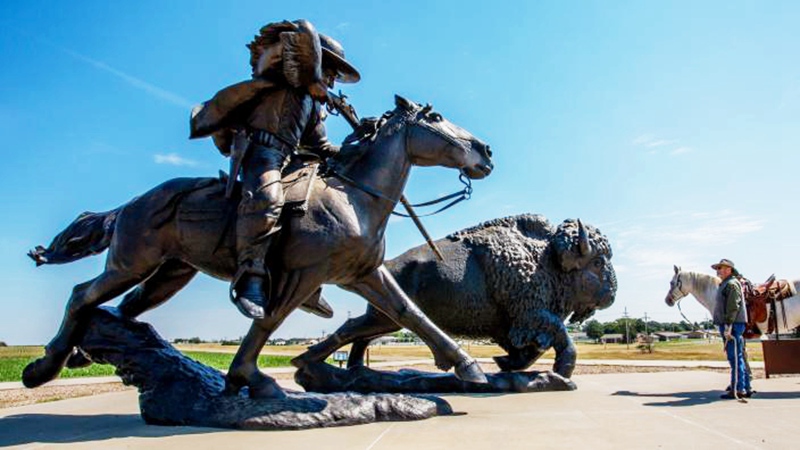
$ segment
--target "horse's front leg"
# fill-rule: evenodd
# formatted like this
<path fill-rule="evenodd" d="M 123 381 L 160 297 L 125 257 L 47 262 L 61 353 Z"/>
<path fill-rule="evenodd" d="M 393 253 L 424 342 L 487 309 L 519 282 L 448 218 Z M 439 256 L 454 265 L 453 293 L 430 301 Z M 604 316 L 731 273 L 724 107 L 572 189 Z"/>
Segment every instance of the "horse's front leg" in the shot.
<path fill-rule="evenodd" d="M 381 265 L 371 273 L 354 283 L 342 286 L 346 289 L 361 295 L 375 307 L 399 325 L 408 329 L 417 334 L 428 346 L 432 351 L 434 355 L 436 366 L 442 370 L 446 371 L 455 366 L 455 375 L 462 380 L 477 383 L 488 383 L 486 378 L 476 361 L 467 354 L 458 344 L 435 325 L 407 296 L 385 266 Z"/>
<path fill-rule="evenodd" d="M 259 354 L 271 334 L 280 324 L 284 320 L 275 315 L 271 315 L 259 320 L 254 320 L 247 334 L 243 340 L 229 368 L 226 379 L 225 393 L 229 395 L 237 395 L 242 388 L 247 386 L 250 398 L 264 398 L 281 399 L 287 396 L 274 379 L 260 371 L 257 364 Z"/>

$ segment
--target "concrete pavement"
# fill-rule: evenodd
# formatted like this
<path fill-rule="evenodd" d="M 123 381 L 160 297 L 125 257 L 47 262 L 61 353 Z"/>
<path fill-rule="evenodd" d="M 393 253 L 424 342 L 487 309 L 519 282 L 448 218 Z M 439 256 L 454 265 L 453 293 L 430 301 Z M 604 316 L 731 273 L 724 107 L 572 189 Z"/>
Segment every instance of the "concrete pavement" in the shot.
<path fill-rule="evenodd" d="M 604 449 L 633 448 L 729 449 L 736 448 L 797 448 L 800 434 L 796 419 L 800 413 L 800 377 L 785 377 L 755 380 L 754 387 L 759 393 L 746 404 L 718 399 L 729 379 L 725 373 L 697 370 L 677 372 L 588 375 L 574 376 L 578 391 L 499 395 L 444 395 L 458 414 L 415 422 L 380 423 L 360 426 L 300 431 L 257 432 L 145 425 L 139 416 L 136 392 L 129 391 L 0 410 L 0 445 L 15 448 L 70 448 L 93 449 L 136 448 L 191 448 L 195 450 L 217 448 L 250 448 L 305 449 L 323 446 L 327 449 L 457 449 L 580 448 Z M 290 381 L 280 381 L 288 389 L 300 389 Z"/>

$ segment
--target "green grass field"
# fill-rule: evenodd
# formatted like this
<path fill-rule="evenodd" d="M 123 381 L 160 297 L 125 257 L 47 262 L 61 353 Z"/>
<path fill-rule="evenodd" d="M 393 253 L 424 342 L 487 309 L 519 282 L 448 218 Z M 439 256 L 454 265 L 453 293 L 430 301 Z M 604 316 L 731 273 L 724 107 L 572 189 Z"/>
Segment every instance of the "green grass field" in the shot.
<path fill-rule="evenodd" d="M 708 360 L 725 361 L 721 341 L 689 340 L 669 342 L 656 342 L 652 353 L 642 353 L 634 343 L 629 346 L 622 344 L 577 344 L 579 363 L 581 359 L 656 360 Z M 11 381 L 20 381 L 22 371 L 27 364 L 43 354 L 43 346 L 13 346 L 0 348 L 0 382 Z M 233 358 L 236 347 L 211 344 L 188 345 L 184 344 L 177 347 L 183 354 L 211 367 L 226 370 Z M 413 346 L 387 345 L 370 347 L 370 360 L 374 362 L 410 359 L 433 358 L 428 347 L 420 345 Z M 305 351 L 305 346 L 282 346 L 280 347 L 265 347 L 259 359 L 259 367 L 289 367 L 291 358 Z M 64 378 L 114 375 L 114 367 L 96 364 L 82 369 L 65 369 L 60 376 Z M 465 345 L 464 349 L 474 357 L 482 358 L 500 355 L 504 353 L 499 347 L 492 345 Z M 757 342 L 750 342 L 747 347 L 751 361 L 763 361 L 762 346 Z M 545 354 L 543 358 L 553 358 L 555 353 L 551 350 Z"/>
<path fill-rule="evenodd" d="M 20 346 L 16 347 L 0 347 L 0 382 L 15 381 L 21 381 L 21 374 L 26 365 L 43 354 L 43 347 L 35 346 Z M 220 353 L 205 351 L 182 351 L 183 354 L 205 365 L 222 370 L 226 370 L 233 358 L 233 353 Z M 114 367 L 102 364 L 94 364 L 88 367 L 79 369 L 66 369 L 61 372 L 60 377 L 65 378 L 106 376 L 114 375 Z M 260 368 L 289 366 L 292 356 L 276 355 L 260 355 L 258 363 Z"/>

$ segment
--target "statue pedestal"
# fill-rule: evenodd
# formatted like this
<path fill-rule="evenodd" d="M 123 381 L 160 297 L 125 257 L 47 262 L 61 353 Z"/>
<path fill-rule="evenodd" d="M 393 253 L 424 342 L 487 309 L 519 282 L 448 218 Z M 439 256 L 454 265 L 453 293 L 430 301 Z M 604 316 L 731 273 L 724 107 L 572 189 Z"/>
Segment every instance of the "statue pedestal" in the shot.
<path fill-rule="evenodd" d="M 250 399 L 244 389 L 237 395 L 224 395 L 225 379 L 223 373 L 187 358 L 159 336 L 149 324 L 119 316 L 114 309 L 103 308 L 93 311 L 80 348 L 95 362 L 112 364 L 125 384 L 138 386 L 141 415 L 148 424 L 201 426 L 208 427 L 271 430 L 287 430 L 362 424 L 383 421 L 402 421 L 417 420 L 453 413 L 448 402 L 436 397 L 386 394 L 362 395 L 353 393 L 323 394 L 288 392 L 284 399 Z"/>
<path fill-rule="evenodd" d="M 345 392 L 372 393 L 376 392 L 395 393 L 516 393 L 550 391 L 569 391 L 578 388 L 573 381 L 551 371 L 541 372 L 503 372 L 492 374 L 486 374 L 489 382 L 485 384 L 479 384 L 462 381 L 450 373 L 434 373 L 405 369 L 395 372 L 380 372 L 362 366 L 348 369 L 341 369 L 325 363 L 311 363 L 299 369 L 295 375 L 295 381 L 307 391 L 324 393 Z"/>

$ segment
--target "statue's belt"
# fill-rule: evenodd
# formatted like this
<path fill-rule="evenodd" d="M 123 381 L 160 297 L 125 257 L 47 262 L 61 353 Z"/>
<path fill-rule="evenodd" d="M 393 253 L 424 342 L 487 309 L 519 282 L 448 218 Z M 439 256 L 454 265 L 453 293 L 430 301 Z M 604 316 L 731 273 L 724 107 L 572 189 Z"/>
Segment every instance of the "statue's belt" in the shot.
<path fill-rule="evenodd" d="M 284 139 L 279 137 L 276 135 L 265 130 L 251 129 L 248 134 L 251 143 L 280 150 L 288 155 L 294 152 L 297 146 L 289 143 Z"/>

